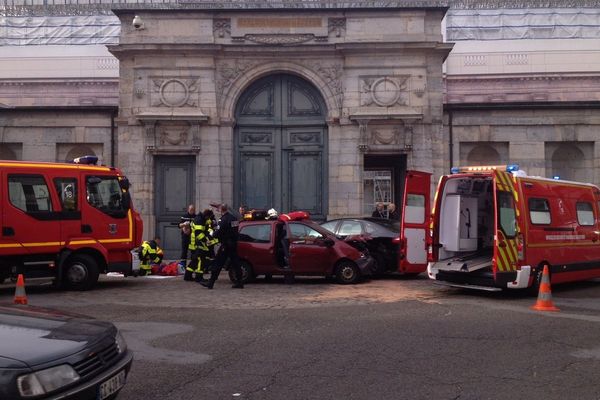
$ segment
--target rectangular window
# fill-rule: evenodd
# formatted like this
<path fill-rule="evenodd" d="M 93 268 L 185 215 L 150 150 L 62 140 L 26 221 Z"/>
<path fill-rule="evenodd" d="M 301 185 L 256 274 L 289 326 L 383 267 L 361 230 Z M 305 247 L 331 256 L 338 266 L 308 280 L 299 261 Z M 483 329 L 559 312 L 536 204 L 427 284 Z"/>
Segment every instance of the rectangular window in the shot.
<path fill-rule="evenodd" d="M 498 219 L 500 226 L 500 228 L 508 238 L 513 238 L 516 234 L 516 216 L 514 204 L 514 198 L 511 192 L 498 191 L 497 197 L 498 211 Z"/>
<path fill-rule="evenodd" d="M 546 224 L 546 225 L 551 223 L 551 215 L 548 200 L 539 198 L 530 198 L 528 202 L 530 219 L 532 224 Z"/>
<path fill-rule="evenodd" d="M 405 207 L 404 222 L 411 223 L 419 224 L 425 222 L 425 196 L 418 194 L 408 194 Z"/>
<path fill-rule="evenodd" d="M 90 205 L 109 215 L 119 218 L 125 217 L 127 209 L 125 197 L 118 180 L 117 176 L 88 176 L 86 180 L 86 190 L 87 200 Z"/>
<path fill-rule="evenodd" d="M 54 181 L 55 186 L 61 205 L 63 211 L 78 211 L 78 203 L 77 178 L 55 178 Z"/>
<path fill-rule="evenodd" d="M 339 232 L 340 237 L 341 236 L 356 235 L 362 234 L 362 230 L 360 222 L 356 221 L 344 221 L 341 225 Z"/>
<path fill-rule="evenodd" d="M 8 175 L 9 193 L 9 198 L 12 205 L 28 213 L 43 212 L 52 211 L 52 205 L 48 187 L 42 175 Z"/>
<path fill-rule="evenodd" d="M 239 241 L 243 242 L 260 243 L 269 243 L 271 236 L 271 224 L 262 224 L 260 225 L 253 225 L 245 226 L 240 230 L 239 237 Z"/>
<path fill-rule="evenodd" d="M 584 226 L 593 226 L 595 222 L 592 204 L 587 202 L 577 202 L 576 204 L 577 216 L 579 225 Z"/>

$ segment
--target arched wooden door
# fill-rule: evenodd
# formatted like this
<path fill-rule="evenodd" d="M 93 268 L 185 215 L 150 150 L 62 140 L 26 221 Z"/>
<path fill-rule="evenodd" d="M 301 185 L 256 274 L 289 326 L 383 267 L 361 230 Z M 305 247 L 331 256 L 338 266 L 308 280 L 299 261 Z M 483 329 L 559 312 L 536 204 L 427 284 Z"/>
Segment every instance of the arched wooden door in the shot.
<path fill-rule="evenodd" d="M 274 208 L 281 212 L 296 210 L 308 210 L 315 219 L 325 219 L 327 206 L 327 141 L 326 108 L 322 97 L 315 87 L 303 79 L 288 74 L 277 74 L 265 77 L 254 82 L 241 96 L 236 108 L 235 151 L 235 186 L 234 195 L 238 205 L 244 204 L 252 208 Z"/>

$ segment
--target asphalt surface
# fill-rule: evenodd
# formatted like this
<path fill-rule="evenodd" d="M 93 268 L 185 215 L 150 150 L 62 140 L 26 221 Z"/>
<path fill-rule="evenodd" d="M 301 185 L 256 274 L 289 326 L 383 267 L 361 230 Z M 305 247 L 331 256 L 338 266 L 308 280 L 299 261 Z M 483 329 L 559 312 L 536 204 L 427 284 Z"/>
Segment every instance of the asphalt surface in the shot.
<path fill-rule="evenodd" d="M 382 279 L 349 286 L 328 283 L 322 279 L 303 279 L 289 286 L 276 279 L 269 283 L 260 280 L 242 290 L 233 290 L 224 276 L 211 291 L 179 278 L 156 279 L 103 277 L 97 288 L 88 292 L 59 292 L 48 286 L 27 286 L 30 304 L 77 312 L 112 321 L 122 330 L 135 357 L 131 373 L 118 399 L 509 399 L 600 399 L 600 280 L 553 287 L 554 302 L 562 311 L 555 313 L 530 311 L 535 298 L 513 292 L 503 293 L 471 292 L 436 286 L 422 276 L 416 279 Z M 11 301 L 14 288 L 4 284 L 0 289 L 0 301 Z"/>

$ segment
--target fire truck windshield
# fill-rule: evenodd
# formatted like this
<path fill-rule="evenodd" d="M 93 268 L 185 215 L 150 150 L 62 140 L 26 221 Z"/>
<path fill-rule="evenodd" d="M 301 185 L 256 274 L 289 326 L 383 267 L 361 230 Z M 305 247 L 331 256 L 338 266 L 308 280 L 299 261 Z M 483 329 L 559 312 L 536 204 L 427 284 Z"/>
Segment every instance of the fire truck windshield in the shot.
<path fill-rule="evenodd" d="M 89 204 L 103 212 L 114 217 L 125 217 L 130 204 L 127 192 L 122 191 L 118 178 L 115 176 L 88 176 L 86 182 L 87 200 Z"/>

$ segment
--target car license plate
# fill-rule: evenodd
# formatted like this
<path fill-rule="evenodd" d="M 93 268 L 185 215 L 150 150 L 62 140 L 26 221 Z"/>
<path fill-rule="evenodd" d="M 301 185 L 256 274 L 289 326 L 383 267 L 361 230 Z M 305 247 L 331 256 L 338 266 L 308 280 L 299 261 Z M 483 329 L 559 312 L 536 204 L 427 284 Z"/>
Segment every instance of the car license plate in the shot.
<path fill-rule="evenodd" d="M 116 375 L 104 382 L 100 385 L 99 390 L 98 399 L 103 400 L 110 396 L 116 392 L 124 386 L 126 377 L 125 370 L 122 370 Z"/>

